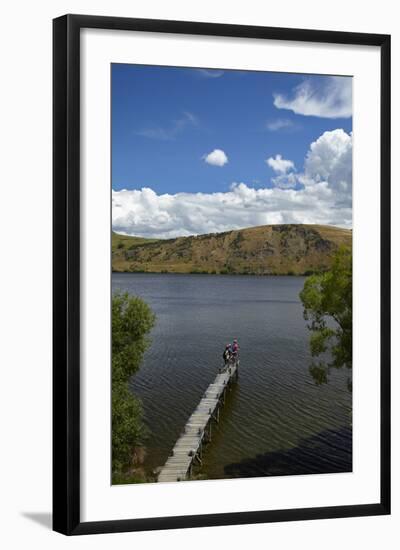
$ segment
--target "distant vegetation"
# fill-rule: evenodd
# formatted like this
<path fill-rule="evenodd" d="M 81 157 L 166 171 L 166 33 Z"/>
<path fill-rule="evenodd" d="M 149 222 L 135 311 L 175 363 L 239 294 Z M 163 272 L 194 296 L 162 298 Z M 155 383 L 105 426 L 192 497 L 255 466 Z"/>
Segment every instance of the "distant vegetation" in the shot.
<path fill-rule="evenodd" d="M 350 247 L 341 246 L 334 255 L 331 269 L 327 272 L 310 276 L 305 282 L 304 287 L 300 295 L 304 308 L 304 318 L 309 321 L 309 327 L 311 331 L 310 346 L 312 357 L 328 356 L 328 360 L 321 359 L 311 365 L 310 371 L 317 384 L 327 383 L 330 369 L 343 367 L 352 368 L 352 256 Z M 351 390 L 351 379 L 347 384 Z"/>
<path fill-rule="evenodd" d="M 138 237 L 134 237 L 122 235 L 112 232 L 112 250 L 120 249 L 124 249 L 126 250 L 139 245 L 153 243 L 158 241 L 158 239 L 150 239 Z"/>
<path fill-rule="evenodd" d="M 171 239 L 148 239 L 112 234 L 112 271 L 121 272 L 185 273 L 212 274 L 283 275 L 307 275 L 327 270 L 331 267 L 334 256 L 340 245 L 351 247 L 352 231 L 330 226 L 290 224 L 252 227 L 247 229 Z"/>
<path fill-rule="evenodd" d="M 154 325 L 155 317 L 148 305 L 140 298 L 131 296 L 127 293 L 115 293 L 112 300 L 112 480 L 113 484 L 139 482 L 144 480 L 136 476 L 132 470 L 134 453 L 137 448 L 143 445 L 146 433 L 142 418 L 142 409 L 141 402 L 130 392 L 128 384 L 129 379 L 139 368 L 143 355 L 149 344 L 148 334 Z"/>

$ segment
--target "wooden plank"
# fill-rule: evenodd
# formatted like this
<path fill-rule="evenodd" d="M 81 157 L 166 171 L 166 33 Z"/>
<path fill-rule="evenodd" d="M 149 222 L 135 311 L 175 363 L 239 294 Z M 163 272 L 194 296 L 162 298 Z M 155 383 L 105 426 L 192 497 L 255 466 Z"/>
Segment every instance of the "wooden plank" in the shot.
<path fill-rule="evenodd" d="M 186 428 L 188 436 L 189 435 L 198 436 L 200 440 L 203 431 L 204 431 L 207 426 L 208 422 L 206 423 L 198 423 L 194 422 L 194 423 L 187 424 Z"/>
<path fill-rule="evenodd" d="M 189 456 L 185 454 L 183 455 L 179 455 L 171 457 L 169 457 L 165 465 L 165 467 L 166 467 L 172 464 L 179 465 L 179 464 L 183 467 L 187 467 L 191 462 L 193 458 L 192 456 Z"/>
<path fill-rule="evenodd" d="M 168 465 L 161 473 L 165 474 L 167 473 L 171 475 L 172 474 L 181 475 L 185 475 L 189 468 L 186 465 L 182 467 L 183 466 L 175 465 Z"/>
<path fill-rule="evenodd" d="M 192 461 L 182 463 L 182 462 L 177 461 L 175 462 L 167 462 L 164 468 L 164 472 L 166 470 L 173 471 L 177 470 L 186 472 L 189 468 L 191 464 Z"/>
<path fill-rule="evenodd" d="M 187 471 L 185 470 L 167 470 L 169 471 L 162 475 L 174 476 L 178 476 L 184 478 L 186 477 L 187 473 Z"/>
<path fill-rule="evenodd" d="M 186 451 L 189 453 L 191 451 L 196 452 L 197 450 L 200 445 L 187 444 L 184 444 L 174 447 L 173 452 L 175 455 L 175 452 Z"/>
<path fill-rule="evenodd" d="M 188 468 L 186 465 L 182 467 L 178 465 L 169 465 L 162 471 L 163 475 L 169 474 L 168 475 L 176 474 L 174 475 L 186 475 L 187 470 L 188 472 Z"/>
<path fill-rule="evenodd" d="M 173 450 L 173 452 L 181 450 L 188 450 L 188 452 L 191 450 L 196 451 L 199 445 L 198 442 L 194 443 L 193 442 L 189 443 L 186 443 L 184 442 L 180 444 L 175 446 Z"/>
<path fill-rule="evenodd" d="M 202 399 L 201 404 L 206 404 L 210 406 L 215 405 L 218 403 L 218 399 L 214 398 L 203 398 L 203 401 Z"/>
<path fill-rule="evenodd" d="M 192 435 L 195 435 L 193 429 L 193 428 L 197 428 L 197 430 L 199 433 L 198 435 L 200 435 L 201 430 L 202 432 L 209 422 L 210 421 L 205 422 L 199 421 L 194 420 L 196 421 L 191 422 L 186 425 L 186 434 L 189 435 L 188 432 L 189 429 L 192 428 L 191 431 Z"/>
<path fill-rule="evenodd" d="M 195 419 L 194 420 L 187 423 L 186 428 L 186 434 L 188 434 L 188 428 L 192 428 L 192 434 L 193 432 L 193 427 L 197 427 L 198 430 L 203 431 L 209 423 L 211 416 L 211 414 L 206 421 Z"/>
<path fill-rule="evenodd" d="M 169 458 L 164 467 L 164 469 L 171 468 L 187 469 L 190 465 L 192 461 L 192 457 L 179 457 L 173 458 L 175 457 Z"/>
<path fill-rule="evenodd" d="M 184 469 L 173 469 L 169 468 L 167 473 L 170 475 L 182 476 L 182 477 L 186 476 L 186 474 L 188 470 Z"/>
<path fill-rule="evenodd" d="M 202 403 L 210 403 L 218 401 L 219 400 L 215 397 L 203 397 L 199 404 Z"/>

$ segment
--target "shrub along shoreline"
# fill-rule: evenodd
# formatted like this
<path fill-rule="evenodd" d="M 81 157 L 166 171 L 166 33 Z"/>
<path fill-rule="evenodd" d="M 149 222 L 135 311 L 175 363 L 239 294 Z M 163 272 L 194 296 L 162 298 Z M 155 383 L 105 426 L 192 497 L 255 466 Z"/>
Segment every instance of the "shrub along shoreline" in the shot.
<path fill-rule="evenodd" d="M 124 293 L 116 292 L 112 298 L 112 484 L 133 483 L 146 481 L 145 477 L 136 466 L 143 461 L 145 451 L 144 444 L 146 437 L 146 428 L 143 422 L 143 411 L 141 401 L 131 393 L 128 383 L 131 376 L 138 371 L 144 354 L 150 343 L 148 335 L 155 323 L 156 318 L 150 307 L 141 298 Z"/>

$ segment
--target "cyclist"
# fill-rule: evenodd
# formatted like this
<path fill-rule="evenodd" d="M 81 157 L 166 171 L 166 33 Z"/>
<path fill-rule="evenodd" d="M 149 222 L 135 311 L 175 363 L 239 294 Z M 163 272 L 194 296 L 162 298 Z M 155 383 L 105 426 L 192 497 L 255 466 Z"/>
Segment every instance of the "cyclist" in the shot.
<path fill-rule="evenodd" d="M 238 340 L 235 338 L 231 347 L 231 352 L 234 362 L 236 362 L 238 358 L 239 352 L 239 347 Z"/>
<path fill-rule="evenodd" d="M 225 349 L 223 353 L 223 357 L 225 366 L 229 363 L 231 357 L 232 351 L 231 346 L 230 344 L 226 344 Z"/>

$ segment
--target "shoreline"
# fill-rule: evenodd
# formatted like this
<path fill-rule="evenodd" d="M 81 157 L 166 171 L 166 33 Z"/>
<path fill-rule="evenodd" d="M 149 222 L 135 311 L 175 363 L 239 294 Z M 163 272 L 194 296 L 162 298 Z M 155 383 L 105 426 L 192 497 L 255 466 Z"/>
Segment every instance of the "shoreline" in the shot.
<path fill-rule="evenodd" d="M 306 277 L 322 272 L 316 271 L 301 273 L 258 273 L 227 273 L 205 272 L 200 271 L 198 272 L 184 272 L 162 271 L 116 271 L 112 270 L 111 274 L 147 274 L 152 275 L 156 274 L 161 275 L 190 275 L 231 276 L 240 276 L 263 277 Z"/>

